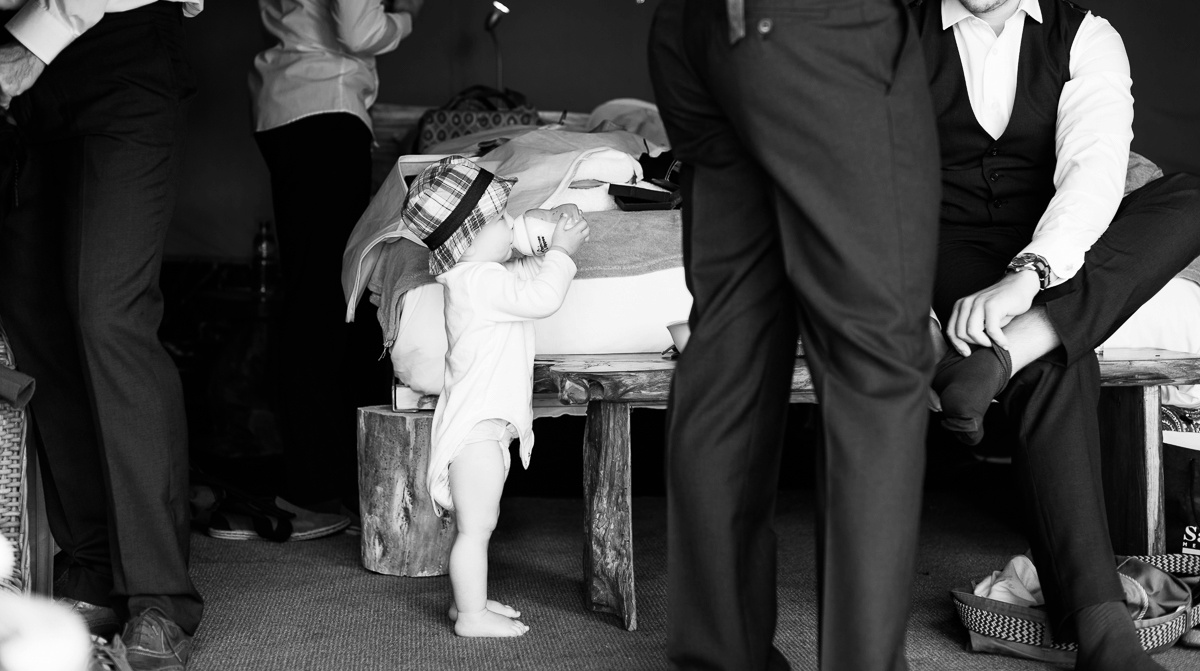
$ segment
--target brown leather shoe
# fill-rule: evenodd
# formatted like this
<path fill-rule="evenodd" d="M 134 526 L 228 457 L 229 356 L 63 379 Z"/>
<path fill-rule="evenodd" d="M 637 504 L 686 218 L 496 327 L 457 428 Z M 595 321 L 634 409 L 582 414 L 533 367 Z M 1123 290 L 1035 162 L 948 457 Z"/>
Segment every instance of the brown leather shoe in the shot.
<path fill-rule="evenodd" d="M 187 634 L 158 608 L 150 608 L 133 616 L 127 623 L 121 637 L 126 650 L 126 658 L 132 671 L 185 671 L 192 647 L 192 637 Z"/>
<path fill-rule="evenodd" d="M 57 603 L 67 607 L 82 617 L 91 634 L 107 638 L 118 632 L 121 624 L 120 618 L 112 608 L 98 605 L 75 599 L 63 597 L 56 599 Z"/>

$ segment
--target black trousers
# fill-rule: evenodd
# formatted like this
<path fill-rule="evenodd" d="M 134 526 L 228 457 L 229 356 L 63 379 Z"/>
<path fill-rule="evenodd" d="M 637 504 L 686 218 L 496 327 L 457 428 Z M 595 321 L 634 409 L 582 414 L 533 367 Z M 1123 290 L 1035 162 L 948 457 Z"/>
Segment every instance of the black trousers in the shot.
<path fill-rule="evenodd" d="M 1103 496 L 1097 409 L 1100 387 L 1095 349 L 1200 253 L 1200 179 L 1182 173 L 1158 179 L 1125 197 L 1108 229 L 1085 255 L 1084 264 L 1073 279 L 1039 293 L 1034 305 L 1043 305 L 1064 346 L 1018 372 L 997 400 L 1017 437 L 1014 461 L 1021 501 L 1027 508 L 1030 540 L 1049 609 L 1060 620 L 1087 606 L 1124 598 L 1116 573 Z M 1002 276 L 1006 265 L 1030 240 L 1033 227 L 1021 228 L 942 225 L 934 309 L 943 321 L 949 317 L 955 300 L 996 283 Z"/>
<path fill-rule="evenodd" d="M 684 256 L 687 281 L 694 300 L 689 344 L 677 364 L 668 417 L 668 655 L 678 668 L 744 670 L 789 667 L 772 643 L 776 621 L 776 544 L 773 515 L 798 326 L 803 336 L 826 431 L 817 460 L 821 668 L 860 671 L 906 669 L 903 647 L 917 544 L 932 347 L 926 326 L 933 279 L 940 192 L 934 122 L 917 37 L 901 2 L 875 0 L 835 9 L 826 2 L 746 2 L 749 35 L 733 47 L 728 43 L 724 1 L 663 0 L 651 29 L 650 64 L 656 96 L 674 151 L 684 162 Z"/>
<path fill-rule="evenodd" d="M 346 306 L 341 286 L 342 257 L 348 237 L 370 200 L 372 135 L 365 123 L 351 113 L 326 113 L 309 116 L 254 135 L 270 172 L 283 282 L 281 332 L 273 344 L 280 357 L 281 418 L 286 470 L 286 497 L 295 502 L 310 503 L 340 498 L 353 508 L 356 501 L 356 406 L 386 402 L 391 366 L 378 360 L 383 340 L 367 303 L 352 324 L 345 323 Z"/>
<path fill-rule="evenodd" d="M 0 309 L 20 368 L 36 377 L 39 390 L 31 404 L 40 438 L 50 526 L 56 542 L 70 558 L 63 595 L 135 613 L 156 605 L 189 633 L 199 625 L 203 603 L 188 575 L 189 540 L 187 435 L 178 370 L 156 336 L 164 307 L 158 283 L 166 233 L 173 214 L 185 105 L 193 90 L 190 73 L 182 57 L 182 14 L 176 3 L 157 3 L 129 12 L 110 14 L 64 50 L 11 106 L 28 148 L 17 179 L 16 207 L 0 225 Z"/>

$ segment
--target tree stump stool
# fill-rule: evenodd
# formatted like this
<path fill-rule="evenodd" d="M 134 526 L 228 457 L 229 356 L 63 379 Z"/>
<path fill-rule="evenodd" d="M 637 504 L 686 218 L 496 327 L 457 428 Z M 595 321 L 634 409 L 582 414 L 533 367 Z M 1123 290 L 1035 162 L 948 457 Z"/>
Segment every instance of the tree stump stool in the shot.
<path fill-rule="evenodd" d="M 426 484 L 431 439 L 432 411 L 427 410 L 395 412 L 386 406 L 371 406 L 358 409 L 358 471 L 362 522 L 361 553 L 364 567 L 376 573 L 414 577 L 444 575 L 448 572 L 449 555 L 457 531 L 453 514 L 436 515 Z"/>

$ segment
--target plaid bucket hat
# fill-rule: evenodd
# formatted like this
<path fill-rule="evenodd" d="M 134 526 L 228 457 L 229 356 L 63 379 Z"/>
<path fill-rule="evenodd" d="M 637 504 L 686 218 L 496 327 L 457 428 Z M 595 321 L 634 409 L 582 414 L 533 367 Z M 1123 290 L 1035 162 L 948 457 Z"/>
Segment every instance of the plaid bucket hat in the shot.
<path fill-rule="evenodd" d="M 429 269 L 431 274 L 438 275 L 451 268 L 472 243 L 479 229 L 502 213 L 506 206 L 509 194 L 516 180 L 497 177 L 463 156 L 450 156 L 427 167 L 415 179 L 402 207 L 401 218 L 408 227 L 420 236 L 430 250 Z"/>

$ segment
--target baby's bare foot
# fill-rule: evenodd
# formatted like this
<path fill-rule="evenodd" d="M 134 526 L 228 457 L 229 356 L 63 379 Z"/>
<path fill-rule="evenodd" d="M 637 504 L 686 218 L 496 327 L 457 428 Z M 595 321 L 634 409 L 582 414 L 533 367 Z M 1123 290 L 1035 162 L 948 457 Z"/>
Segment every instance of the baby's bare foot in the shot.
<path fill-rule="evenodd" d="M 516 618 L 520 616 L 519 611 L 505 604 L 492 600 L 486 600 L 485 609 L 509 618 Z M 453 622 L 457 620 L 458 616 L 458 610 L 455 604 L 452 602 L 448 610 L 448 617 Z"/>
<path fill-rule="evenodd" d="M 486 608 L 474 613 L 460 613 L 455 623 L 455 633 L 460 636 L 469 637 L 513 637 L 520 636 L 527 632 L 530 628 L 518 620 L 511 619 Z"/>

